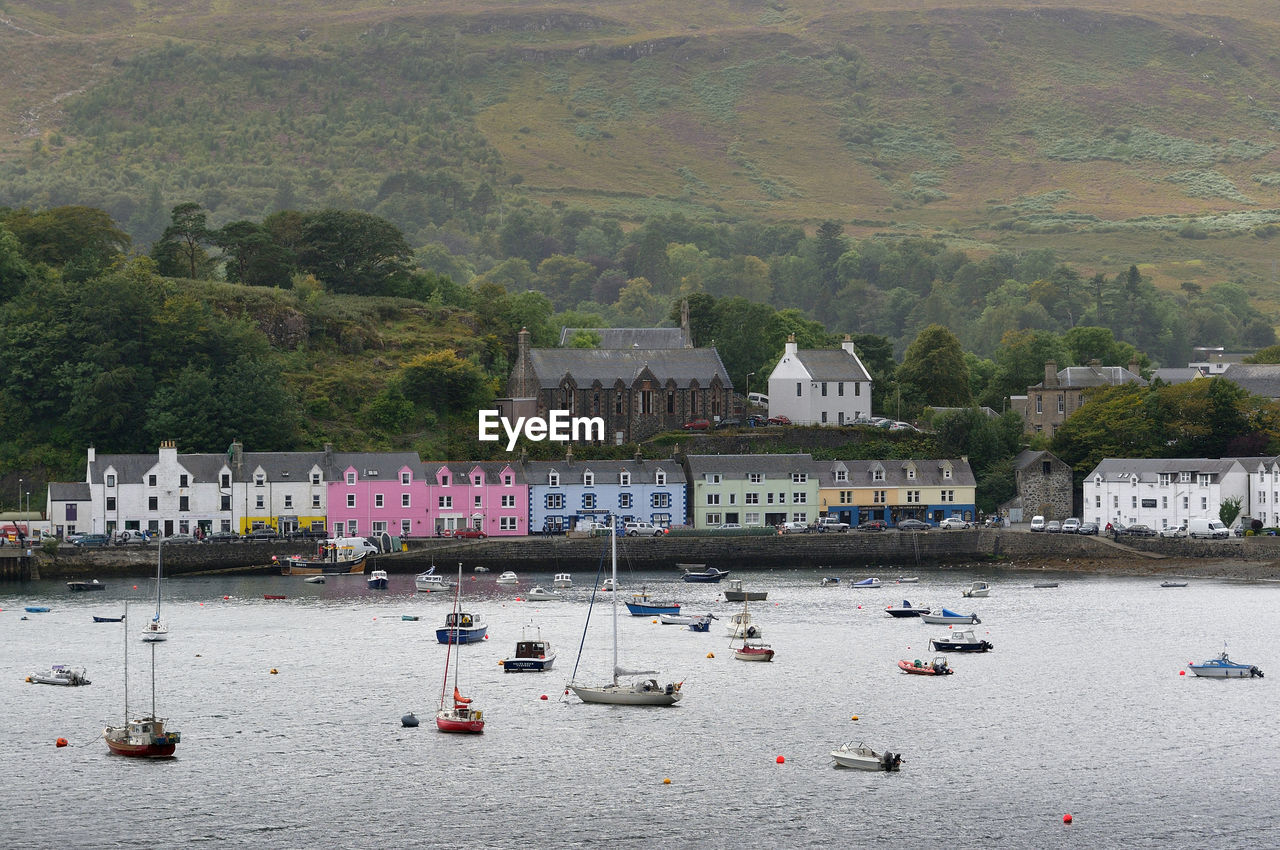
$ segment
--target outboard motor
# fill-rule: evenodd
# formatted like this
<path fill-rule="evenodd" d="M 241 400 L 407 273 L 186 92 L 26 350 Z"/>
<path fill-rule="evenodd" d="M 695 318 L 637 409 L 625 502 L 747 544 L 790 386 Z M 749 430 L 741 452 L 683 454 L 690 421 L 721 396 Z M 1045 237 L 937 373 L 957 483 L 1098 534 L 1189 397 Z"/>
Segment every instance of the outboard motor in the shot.
<path fill-rule="evenodd" d="M 1264 673 L 1256 666 L 1251 666 L 1250 671 L 1250 676 L 1262 678 Z"/>
<path fill-rule="evenodd" d="M 674 687 L 672 683 L 668 683 L 665 688 L 665 693 L 668 695 L 672 695 L 674 691 Z"/>

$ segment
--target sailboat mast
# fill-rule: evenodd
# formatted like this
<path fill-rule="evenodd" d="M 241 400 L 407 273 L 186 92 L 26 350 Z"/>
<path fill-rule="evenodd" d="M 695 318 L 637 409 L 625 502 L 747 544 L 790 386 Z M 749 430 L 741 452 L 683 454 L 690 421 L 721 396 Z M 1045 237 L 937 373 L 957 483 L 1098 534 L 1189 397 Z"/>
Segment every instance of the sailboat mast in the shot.
<path fill-rule="evenodd" d="M 457 636 L 459 599 L 462 582 L 462 562 L 458 564 L 458 580 L 455 590 L 455 597 L 452 617 L 446 620 L 448 639 L 446 662 L 440 695 L 439 710 L 443 710 L 445 703 L 445 696 L 447 688 L 452 647 Z"/>
<path fill-rule="evenodd" d="M 129 645 L 128 634 L 127 605 L 126 600 L 123 621 L 123 628 L 125 644 L 124 649 L 124 702 L 125 706 L 124 719 L 125 724 L 127 724 L 129 715 L 128 698 L 128 649 Z"/>
<path fill-rule="evenodd" d="M 163 540 L 158 543 L 156 595 L 156 611 L 154 619 L 158 622 L 160 617 L 161 595 L 162 554 L 163 548 Z"/>
<path fill-rule="evenodd" d="M 617 584 L 617 566 L 616 549 L 617 537 L 614 517 L 609 515 L 609 528 L 611 539 L 611 577 L 613 604 L 613 682 L 615 688 L 618 684 L 618 623 L 617 600 L 619 592 Z"/>
<path fill-rule="evenodd" d="M 151 652 L 152 656 L 151 665 L 151 712 L 150 717 L 154 720 L 156 716 L 155 699 L 155 652 L 156 646 L 155 642 L 151 642 Z"/>

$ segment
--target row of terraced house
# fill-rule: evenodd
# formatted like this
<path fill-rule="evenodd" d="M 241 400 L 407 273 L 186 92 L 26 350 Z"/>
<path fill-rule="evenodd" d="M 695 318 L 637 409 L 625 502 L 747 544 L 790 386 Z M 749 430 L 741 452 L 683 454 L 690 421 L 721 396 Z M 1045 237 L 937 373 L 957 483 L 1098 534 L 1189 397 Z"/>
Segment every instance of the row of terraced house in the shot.
<path fill-rule="evenodd" d="M 629 460 L 580 460 L 568 452 L 562 460 L 424 462 L 413 452 L 336 452 L 329 446 L 314 452 L 246 452 L 239 443 L 220 453 L 179 453 L 174 443 L 166 440 L 155 454 L 99 454 L 89 448 L 84 482 L 50 484 L 46 515 L 57 534 L 145 531 L 160 536 L 273 529 L 282 534 L 303 531 L 353 537 L 385 533 L 410 539 L 443 535 L 472 528 L 494 537 L 570 531 L 582 520 L 612 515 L 617 522 L 646 521 L 660 527 L 714 528 L 726 524 L 757 528 L 834 516 L 852 525 L 871 520 L 975 518 L 975 480 L 966 458 L 931 460 L 816 460 L 809 454 L 635 456 Z"/>

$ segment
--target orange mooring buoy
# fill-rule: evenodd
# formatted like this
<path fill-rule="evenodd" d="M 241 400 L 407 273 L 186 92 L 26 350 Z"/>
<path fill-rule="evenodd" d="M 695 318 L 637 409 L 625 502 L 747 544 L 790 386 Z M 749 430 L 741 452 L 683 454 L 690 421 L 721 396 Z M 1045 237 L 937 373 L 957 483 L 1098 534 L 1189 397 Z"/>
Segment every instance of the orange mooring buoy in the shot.
<path fill-rule="evenodd" d="M 59 748 L 67 747 L 68 743 L 67 739 L 62 737 L 56 738 L 56 747 Z"/>

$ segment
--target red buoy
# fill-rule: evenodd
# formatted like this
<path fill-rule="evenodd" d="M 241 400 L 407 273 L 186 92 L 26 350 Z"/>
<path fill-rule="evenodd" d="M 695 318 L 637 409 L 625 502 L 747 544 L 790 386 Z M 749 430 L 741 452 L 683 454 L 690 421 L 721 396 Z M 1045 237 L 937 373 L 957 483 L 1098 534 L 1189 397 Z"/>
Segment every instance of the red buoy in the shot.
<path fill-rule="evenodd" d="M 1185 676 L 1185 670 L 1180 670 L 1179 673 L 1180 676 Z"/>
<path fill-rule="evenodd" d="M 1068 813 L 1069 814 L 1064 814 L 1063 819 L 1064 824 L 1071 824 L 1073 821 L 1072 815 Z"/>
<path fill-rule="evenodd" d="M 785 759 L 784 756 L 780 755 L 776 758 L 776 764 L 781 764 L 785 763 Z"/>
<path fill-rule="evenodd" d="M 540 699 L 544 701 L 548 700 L 548 696 L 544 694 L 542 695 L 541 695 Z"/>
<path fill-rule="evenodd" d="M 59 748 L 67 747 L 68 743 L 67 739 L 62 737 L 56 738 L 56 747 Z"/>

